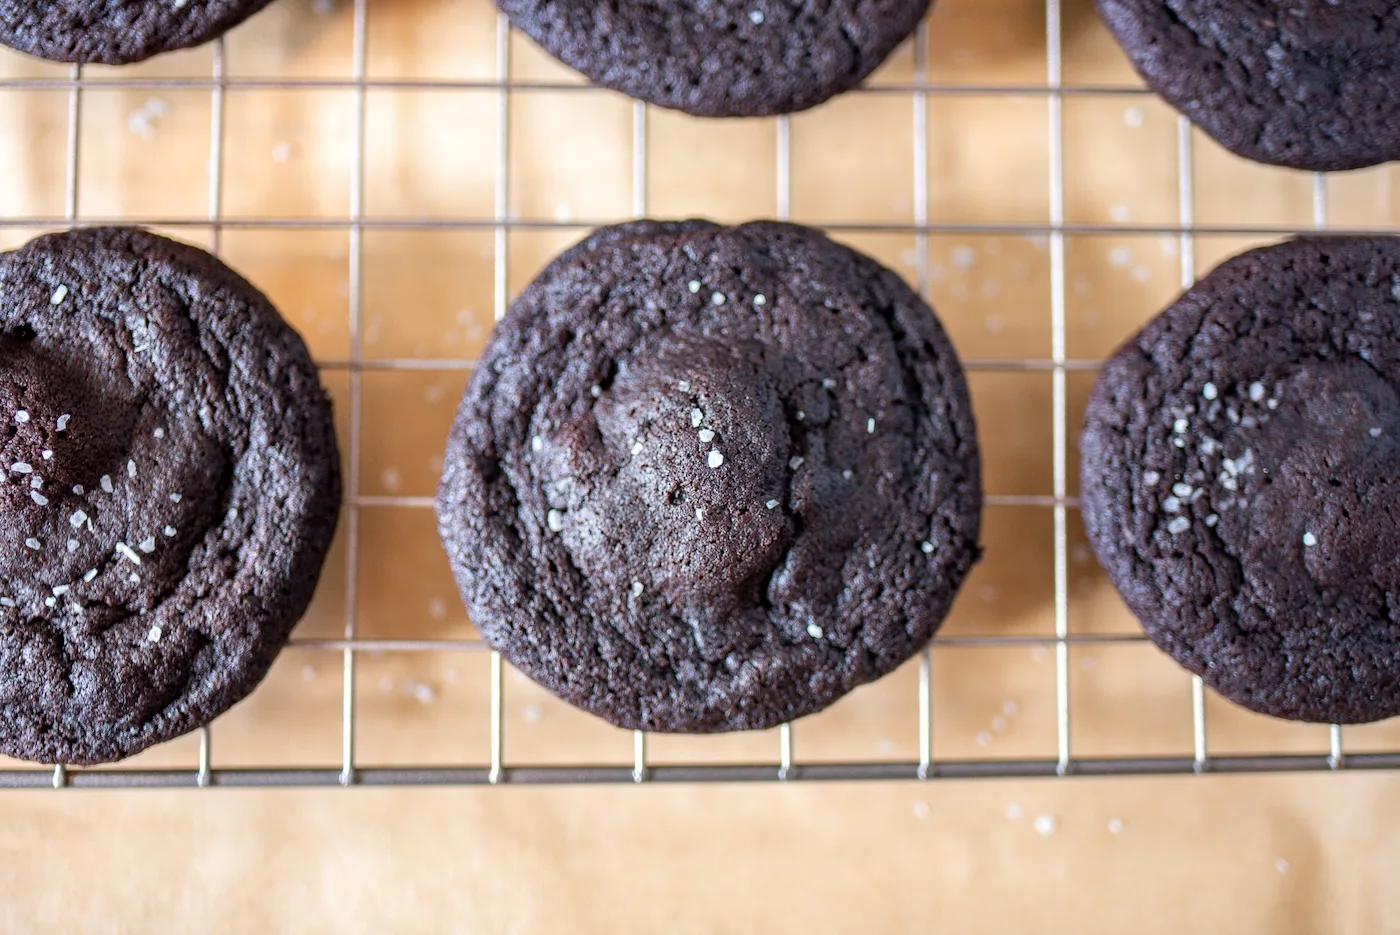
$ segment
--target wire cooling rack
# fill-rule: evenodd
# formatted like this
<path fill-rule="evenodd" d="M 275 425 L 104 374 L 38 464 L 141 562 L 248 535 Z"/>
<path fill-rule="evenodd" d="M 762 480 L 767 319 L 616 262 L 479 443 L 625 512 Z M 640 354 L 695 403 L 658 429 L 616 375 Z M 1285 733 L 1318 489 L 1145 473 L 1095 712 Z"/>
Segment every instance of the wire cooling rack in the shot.
<path fill-rule="evenodd" d="M 519 230 L 591 227 L 617 218 L 549 222 L 511 217 L 511 96 L 519 92 L 580 90 L 580 85 L 512 79 L 510 25 L 497 15 L 495 77 L 481 80 L 383 80 L 367 75 L 368 0 L 353 0 L 352 72 L 348 80 L 239 78 L 227 75 L 225 39 L 215 44 L 209 78 L 90 77 L 74 66 L 67 78 L 0 79 L 0 90 L 65 90 L 68 104 L 65 211 L 61 218 L 0 218 L 0 228 L 48 228 L 114 222 L 207 231 L 217 253 L 225 231 L 234 229 L 339 230 L 348 234 L 349 357 L 318 361 L 327 373 L 342 372 L 348 383 L 349 431 L 345 439 L 345 632 L 337 639 L 294 638 L 287 653 L 305 649 L 337 654 L 341 664 L 339 768 L 215 768 L 210 755 L 218 723 L 200 732 L 197 764 L 191 769 L 0 769 L 0 787 L 92 787 L 444 785 L 934 779 L 1173 774 L 1400 768 L 1400 749 L 1348 753 L 1340 727 L 1331 727 L 1326 751 L 1311 753 L 1267 751 L 1245 755 L 1214 755 L 1208 742 L 1207 694 L 1199 677 L 1190 681 L 1191 754 L 1178 756 L 1075 756 L 1071 744 L 1071 648 L 1084 646 L 1146 643 L 1141 634 L 1072 634 L 1070 623 L 1070 515 L 1078 504 L 1069 492 L 1069 378 L 1097 370 L 1098 361 L 1068 355 L 1066 238 L 1128 233 L 1171 238 L 1177 247 L 1183 286 L 1196 279 L 1196 241 L 1201 234 L 1264 238 L 1298 233 L 1288 226 L 1197 224 L 1192 128 L 1177 117 L 1177 223 L 1152 226 L 1067 223 L 1065 100 L 1096 95 L 1147 95 L 1143 88 L 1065 84 L 1062 0 L 1045 0 L 1046 70 L 1044 83 L 989 87 L 930 83 L 926 22 L 915 43 L 913 83 L 868 85 L 852 94 L 905 96 L 912 100 L 913 223 L 840 223 L 824 225 L 837 234 L 890 233 L 914 237 L 918 286 L 928 295 L 934 274 L 928 251 L 931 237 L 953 234 L 1043 237 L 1049 260 L 1050 353 L 1048 358 L 968 359 L 968 371 L 1049 374 L 1052 400 L 1052 489 L 1048 495 L 988 495 L 987 507 L 1049 511 L 1053 517 L 1054 633 L 1045 635 L 939 636 L 933 646 L 1036 650 L 1053 662 L 1055 754 L 1043 757 L 960 759 L 935 757 L 933 739 L 935 701 L 930 648 L 917 659 L 917 690 L 907 701 L 917 714 L 917 756 L 904 761 L 801 762 L 795 756 L 791 726 L 777 731 L 777 748 L 768 762 L 714 762 L 703 765 L 660 765 L 649 761 L 647 735 L 633 734 L 631 764 L 535 766 L 506 760 L 505 666 L 480 640 L 384 640 L 359 634 L 361 512 L 368 508 L 429 509 L 429 498 L 365 495 L 361 481 L 363 375 L 377 371 L 471 370 L 471 360 L 379 359 L 364 355 L 364 240 L 366 231 L 444 229 L 489 232 L 493 240 L 493 298 L 495 318 L 503 316 L 509 300 L 509 233 Z M 491 218 L 389 220 L 366 216 L 366 97 L 375 90 L 468 89 L 493 95 L 496 122 L 494 208 Z M 101 218 L 78 212 L 84 94 L 110 88 L 208 92 L 210 105 L 208 219 Z M 225 211 L 225 96 L 231 89 L 346 90 L 355 100 L 347 218 L 229 217 Z M 1048 130 L 1048 216 L 1045 223 L 941 223 L 930 215 L 929 99 L 959 95 L 1044 99 Z M 425 653 L 489 653 L 489 684 L 474 686 L 489 697 L 489 746 L 479 766 L 381 767 L 357 760 L 357 670 L 364 655 Z M 632 106 L 632 214 L 648 214 L 648 108 L 639 103 Z M 792 143 L 790 120 L 779 117 L 776 126 L 776 215 L 791 217 Z M 1327 178 L 1317 174 L 1312 185 L 1313 228 L 1328 226 Z"/>

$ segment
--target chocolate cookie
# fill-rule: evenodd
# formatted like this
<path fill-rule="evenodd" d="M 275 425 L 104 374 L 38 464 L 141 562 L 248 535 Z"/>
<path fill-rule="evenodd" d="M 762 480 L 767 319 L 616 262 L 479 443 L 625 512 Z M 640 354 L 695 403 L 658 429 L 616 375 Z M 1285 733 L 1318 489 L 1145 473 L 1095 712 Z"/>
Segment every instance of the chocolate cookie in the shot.
<path fill-rule="evenodd" d="M 192 47 L 211 41 L 267 6 L 271 0 L 75 0 L 0 0 L 0 42 L 17 50 L 52 61 L 114 65 L 132 64 L 162 53 Z"/>
<path fill-rule="evenodd" d="M 1355 169 L 1400 158 L 1400 5 L 1383 0 L 1096 0 L 1100 13 L 1149 85 L 1227 149 L 1255 161 L 1307 170 Z"/>
<path fill-rule="evenodd" d="M 597 84 L 650 103 L 704 117 L 763 116 L 806 110 L 861 83 L 914 31 L 932 0 L 705 0 L 670 0 L 618 0 L 604 4 L 591 0 L 497 0 L 513 24 L 540 44 L 544 49 Z"/>
<path fill-rule="evenodd" d="M 253 691 L 309 602 L 337 522 L 340 474 L 329 404 L 303 343 L 257 290 L 203 251 L 134 229 L 101 229 L 49 235 L 0 259 L 0 753 L 47 763 L 90 764 L 116 760 L 205 724 Z"/>
<path fill-rule="evenodd" d="M 1088 536 L 1113 581 L 1156 644 L 1229 699 L 1267 715 L 1318 722 L 1367 722 L 1400 714 L 1400 317 L 1400 239 L 1307 239 L 1253 251 L 1228 261 L 1147 326 L 1109 361 L 1091 396 L 1082 443 L 1082 497 Z"/>
<path fill-rule="evenodd" d="M 557 260 L 523 293 L 493 336 L 473 376 L 451 435 L 438 502 L 441 535 L 474 621 L 486 640 L 526 674 L 565 700 L 627 728 L 680 732 L 762 729 L 822 709 L 849 691 L 896 668 L 931 639 L 979 552 L 980 490 L 978 449 L 962 368 L 930 309 L 893 272 L 810 229 L 771 222 L 726 228 L 703 222 L 641 222 L 602 230 Z"/>

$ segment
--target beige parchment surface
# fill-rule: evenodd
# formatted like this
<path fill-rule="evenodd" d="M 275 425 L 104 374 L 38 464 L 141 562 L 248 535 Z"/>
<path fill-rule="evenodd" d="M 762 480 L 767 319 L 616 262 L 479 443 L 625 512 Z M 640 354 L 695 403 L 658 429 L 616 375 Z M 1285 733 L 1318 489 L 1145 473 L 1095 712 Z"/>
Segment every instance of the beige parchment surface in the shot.
<path fill-rule="evenodd" d="M 1066 931 L 1386 932 L 1400 930 L 1396 779 L 1378 775 L 683 788 L 233 791 L 44 791 L 0 794 L 0 927 L 7 931 L 430 932 Z M 495 315 L 495 264 L 503 258 L 512 295 L 588 225 L 647 213 L 737 220 L 776 214 L 781 200 L 777 122 L 705 122 L 651 109 L 644 116 L 645 171 L 637 171 L 633 104 L 582 84 L 516 34 L 509 42 L 510 95 L 504 148 L 497 121 L 497 18 L 488 0 L 369 0 L 363 162 L 357 161 L 354 20 L 349 2 L 282 0 L 228 38 L 221 65 L 228 89 L 170 85 L 214 73 L 210 47 L 126 69 L 87 68 L 79 106 L 76 175 L 69 183 L 70 70 L 0 52 L 0 243 L 11 245 L 76 218 L 160 222 L 172 235 L 213 247 L 216 214 L 220 254 L 265 289 L 306 337 L 337 400 L 343 450 L 350 439 L 350 359 L 361 354 L 359 494 L 377 502 L 360 510 L 357 549 L 344 527 L 300 639 L 340 639 L 350 614 L 362 639 L 448 640 L 472 637 L 426 511 L 454 406 Z M 1041 0 L 941 0 L 927 24 L 925 57 L 906 45 L 871 82 L 882 91 L 849 95 L 791 121 L 788 191 L 792 218 L 826 225 L 928 289 L 972 373 L 989 494 L 1042 498 L 1054 494 L 1052 253 L 1044 232 L 1053 215 L 1045 10 Z M 1283 229 L 1389 227 L 1400 221 L 1395 171 L 1382 169 L 1324 179 L 1246 164 L 1193 134 L 1188 208 L 1204 232 L 1183 243 L 1177 117 L 1140 86 L 1085 1 L 1065 0 L 1063 82 L 1081 91 L 1063 98 L 1065 257 L 1064 354 L 1073 362 L 1099 360 L 1177 293 L 1186 248 L 1198 271 Z M 482 765 L 489 762 L 488 657 L 470 652 L 360 653 L 355 691 L 357 765 Z M 1057 751 L 1055 653 L 1029 646 L 934 649 L 933 752 L 937 759 L 1053 757 Z M 1073 646 L 1069 667 L 1074 757 L 1192 754 L 1190 679 L 1148 644 Z M 213 767 L 341 765 L 342 653 L 293 646 L 257 693 L 214 725 Z M 954 636 L 1053 635 L 1056 618 L 1053 511 L 1035 505 L 988 508 L 985 560 L 971 578 L 944 632 Z M 917 758 L 917 669 L 912 665 L 794 728 L 797 763 Z M 505 687 L 506 764 L 630 764 L 632 737 L 568 709 L 509 672 Z M 1137 627 L 1096 567 L 1070 510 L 1065 611 L 1072 634 L 1132 634 Z M 1207 698 L 1210 754 L 1328 751 L 1327 728 L 1274 723 Z M 652 738 L 652 763 L 777 762 L 779 738 Z M 194 769 L 199 741 L 191 736 L 148 752 L 126 766 Z M 512 228 L 500 258 L 491 228 L 500 154 L 506 155 Z M 1347 752 L 1400 749 L 1400 726 L 1346 730 Z M 1071 369 L 1066 414 L 1072 432 L 1094 375 Z M 927 61 L 927 133 L 916 146 L 913 84 Z M 359 275 L 348 224 L 363 180 Z M 921 240 L 905 228 L 923 217 L 950 228 Z M 928 203 L 915 205 L 920 153 L 927 155 Z M 1068 494 L 1077 470 L 1071 436 Z"/>

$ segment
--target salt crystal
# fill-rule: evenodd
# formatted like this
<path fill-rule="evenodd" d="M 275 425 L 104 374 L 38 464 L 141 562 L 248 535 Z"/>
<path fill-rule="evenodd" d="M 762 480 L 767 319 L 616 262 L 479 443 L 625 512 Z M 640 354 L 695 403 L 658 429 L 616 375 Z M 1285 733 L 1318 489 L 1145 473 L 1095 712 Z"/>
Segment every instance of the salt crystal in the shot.
<path fill-rule="evenodd" d="M 1189 497 L 1193 493 L 1193 489 L 1190 484 L 1180 482 L 1173 484 L 1172 491 L 1177 497 Z"/>
<path fill-rule="evenodd" d="M 1214 383 L 1207 382 L 1203 387 L 1202 392 L 1203 397 L 1207 400 L 1215 400 L 1218 396 L 1218 389 Z"/>
<path fill-rule="evenodd" d="M 1167 526 L 1168 532 L 1173 535 L 1178 535 L 1185 532 L 1191 527 L 1191 521 L 1184 517 L 1176 517 Z"/>
<path fill-rule="evenodd" d="M 1264 386 L 1261 382 L 1255 382 L 1249 386 L 1249 396 L 1250 400 L 1257 403 L 1265 399 L 1266 394 L 1266 390 Z"/>
<path fill-rule="evenodd" d="M 25 544 L 30 550 L 38 551 L 41 547 L 41 543 L 36 538 L 30 537 L 25 540 Z"/>
<path fill-rule="evenodd" d="M 162 628 L 159 626 L 152 626 L 148 633 L 148 640 L 153 643 L 159 641 L 163 634 Z"/>
<path fill-rule="evenodd" d="M 715 449 L 709 452 L 707 460 L 708 466 L 713 469 L 717 469 L 722 466 L 724 462 L 724 455 Z"/>
<path fill-rule="evenodd" d="M 800 456 L 793 456 L 789 462 L 789 467 L 791 470 L 795 470 L 802 466 L 804 462 L 804 458 Z"/>
<path fill-rule="evenodd" d="M 822 639 L 824 636 L 824 631 L 821 627 L 814 623 L 807 625 L 807 633 L 814 639 Z"/>
<path fill-rule="evenodd" d="M 1057 832 L 1059 822 L 1054 816 L 1048 815 L 1041 815 L 1035 819 L 1034 826 L 1036 832 L 1045 837 L 1051 836 Z"/>
<path fill-rule="evenodd" d="M 550 509 L 547 514 L 547 525 L 550 530 L 557 533 L 562 531 L 563 527 L 563 515 L 558 509 Z"/>
<path fill-rule="evenodd" d="M 1142 478 L 1144 485 L 1150 487 L 1156 485 L 1160 479 L 1159 473 L 1155 471 L 1148 471 L 1144 473 Z"/>
<path fill-rule="evenodd" d="M 703 422 L 705 417 L 703 411 L 698 408 L 693 408 L 691 412 L 691 423 L 693 428 L 698 428 Z"/>
<path fill-rule="evenodd" d="M 717 434 L 713 430 L 707 429 L 701 429 L 698 434 L 699 441 L 702 443 L 707 444 L 713 441 Z"/>
<path fill-rule="evenodd" d="M 1305 547 L 1315 547 L 1318 543 L 1318 538 L 1311 532 L 1305 532 L 1302 538 L 1303 543 Z"/>
<path fill-rule="evenodd" d="M 634 581 L 631 586 L 631 592 L 633 596 L 640 596 L 644 590 L 644 585 L 639 581 Z"/>
<path fill-rule="evenodd" d="M 775 499 L 769 499 L 765 504 L 766 508 L 771 511 L 772 510 L 779 506 L 779 501 Z"/>
<path fill-rule="evenodd" d="M 932 554 L 934 550 L 934 546 L 931 542 L 925 541 L 920 544 L 920 549 L 926 554 Z"/>

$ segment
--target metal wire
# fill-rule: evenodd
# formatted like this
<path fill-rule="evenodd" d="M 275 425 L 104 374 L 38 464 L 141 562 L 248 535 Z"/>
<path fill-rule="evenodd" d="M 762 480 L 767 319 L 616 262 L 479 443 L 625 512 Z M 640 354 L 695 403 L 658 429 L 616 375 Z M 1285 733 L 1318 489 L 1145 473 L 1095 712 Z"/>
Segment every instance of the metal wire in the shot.
<path fill-rule="evenodd" d="M 355 78 L 351 164 L 351 185 L 348 204 L 349 224 L 349 342 L 351 365 L 348 382 L 350 421 L 347 443 L 346 492 L 347 551 L 345 581 L 345 638 L 348 644 L 343 652 L 342 737 L 341 785 L 351 785 L 355 779 L 356 705 L 356 658 L 353 647 L 358 627 L 360 525 L 360 465 L 362 440 L 363 389 L 362 370 L 358 367 L 363 351 L 363 263 L 366 128 L 367 0 L 353 0 L 352 71 Z"/>
<path fill-rule="evenodd" d="M 63 90 L 69 95 L 64 212 L 61 217 L 0 218 L 0 229 L 134 223 L 177 229 L 207 228 L 216 254 L 227 230 L 341 230 L 349 235 L 349 357 L 317 361 L 324 370 L 345 372 L 349 389 L 349 431 L 346 443 L 344 627 L 340 639 L 294 637 L 288 652 L 335 652 L 343 659 L 339 769 L 219 769 L 212 764 L 213 729 L 204 728 L 194 769 L 0 769 L 0 787 L 109 788 L 546 784 L 596 783 L 902 780 L 1390 769 L 1400 768 L 1400 752 L 1347 754 L 1340 726 L 1332 725 L 1326 755 L 1211 756 L 1207 730 L 1206 689 L 1198 677 L 1191 684 L 1192 754 L 1179 757 L 1075 757 L 1072 739 L 1071 652 L 1075 647 L 1147 644 L 1146 636 L 1074 634 L 1070 629 L 1069 522 L 1079 503 L 1069 492 L 1068 377 L 1097 371 L 1100 361 L 1068 357 L 1066 251 L 1068 238 L 1158 235 L 1174 238 L 1180 249 L 1180 283 L 1188 287 L 1196 276 L 1196 239 L 1203 234 L 1270 238 L 1307 232 L 1277 225 L 1201 225 L 1196 223 L 1193 130 L 1184 117 L 1177 122 L 1178 223 L 1149 225 L 1070 223 L 1066 217 L 1064 105 L 1067 98 L 1149 95 L 1143 87 L 1065 85 L 1061 0 L 1045 0 L 1046 78 L 1044 85 L 976 86 L 929 82 L 928 23 L 921 24 L 914 44 L 914 82 L 868 86 L 852 94 L 909 96 L 912 102 L 913 216 L 910 223 L 845 222 L 824 225 L 833 232 L 911 234 L 917 251 L 917 286 L 927 296 L 931 287 L 930 242 L 935 235 L 1044 235 L 1050 262 L 1050 355 L 1043 358 L 965 360 L 968 371 L 1047 373 L 1053 390 L 1051 495 L 988 495 L 988 509 L 1045 509 L 1053 515 L 1054 632 L 1046 635 L 939 636 L 918 658 L 916 762 L 802 763 L 795 754 L 793 725 L 782 725 L 773 763 L 662 767 L 648 762 L 648 735 L 634 731 L 630 766 L 540 766 L 509 762 L 506 740 L 504 661 L 479 639 L 373 639 L 359 636 L 361 513 L 368 509 L 429 510 L 429 497 L 366 495 L 361 489 L 363 374 L 373 372 L 470 372 L 473 359 L 364 358 L 364 240 L 367 230 L 490 231 L 493 245 L 493 313 L 498 321 L 508 308 L 511 234 L 518 231 L 585 231 L 615 218 L 566 221 L 511 217 L 511 116 L 513 95 L 547 92 L 607 94 L 580 84 L 515 80 L 511 68 L 512 30 L 503 14 L 496 19 L 496 74 L 486 80 L 383 80 L 367 76 L 368 0 L 353 0 L 352 70 L 349 80 L 230 78 L 223 39 L 216 42 L 210 78 L 89 77 L 76 65 L 67 79 L 0 79 L 0 90 Z M 492 216 L 402 220 L 366 217 L 366 105 L 371 90 L 493 91 L 496 105 L 495 186 Z M 207 90 L 211 108 L 208 211 L 205 218 L 103 217 L 83 213 L 80 188 L 84 94 L 89 89 Z M 352 91 L 354 100 L 350 190 L 346 219 L 279 217 L 229 218 L 224 215 L 226 95 L 233 89 Z M 356 666 L 360 653 L 489 653 L 490 745 L 484 767 L 374 768 L 357 764 Z M 930 217 L 930 123 L 939 99 L 961 96 L 1043 97 L 1048 111 L 1048 214 L 1044 223 L 951 223 Z M 1030 759 L 940 760 L 935 757 L 933 653 L 948 647 L 1055 649 L 1055 757 Z M 649 107 L 636 102 L 632 116 L 631 214 L 639 219 L 649 213 Z M 792 216 L 792 123 L 785 117 L 776 120 L 775 216 Z M 1328 229 L 1327 178 L 1319 173 L 1313 180 L 1313 230 Z M 1359 234 L 1400 232 L 1398 226 L 1328 232 Z"/>

